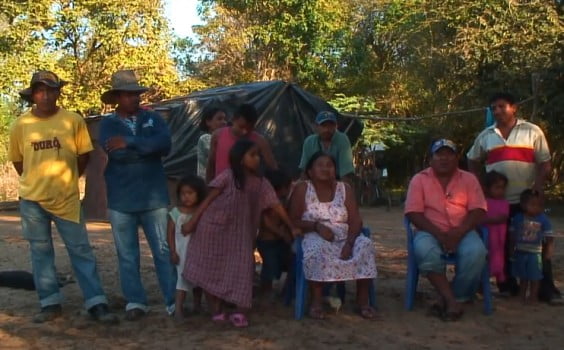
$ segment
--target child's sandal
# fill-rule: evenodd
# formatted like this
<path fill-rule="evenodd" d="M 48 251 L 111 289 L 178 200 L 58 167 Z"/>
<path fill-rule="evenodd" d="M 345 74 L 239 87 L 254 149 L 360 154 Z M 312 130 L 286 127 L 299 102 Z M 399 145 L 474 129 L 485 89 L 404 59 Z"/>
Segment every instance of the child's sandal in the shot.
<path fill-rule="evenodd" d="M 238 328 L 243 328 L 248 327 L 249 323 L 247 318 L 243 313 L 237 312 L 232 314 L 229 317 L 229 319 L 233 325 L 234 326 Z"/>

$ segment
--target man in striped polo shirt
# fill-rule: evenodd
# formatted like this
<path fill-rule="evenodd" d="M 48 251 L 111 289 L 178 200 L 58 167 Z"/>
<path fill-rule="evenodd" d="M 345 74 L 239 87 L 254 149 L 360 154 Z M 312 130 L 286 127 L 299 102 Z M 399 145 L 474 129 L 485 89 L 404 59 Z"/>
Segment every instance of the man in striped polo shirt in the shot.
<path fill-rule="evenodd" d="M 510 93 L 499 93 L 491 96 L 490 103 L 496 123 L 482 131 L 477 137 L 472 147 L 467 154 L 469 170 L 479 177 L 482 172 L 484 160 L 486 172 L 496 171 L 505 175 L 508 179 L 506 198 L 510 204 L 510 218 L 520 211 L 519 198 L 521 193 L 526 189 L 535 189 L 542 195 L 547 177 L 551 170 L 551 156 L 546 139 L 541 129 L 536 125 L 516 117 L 517 107 L 515 99 Z M 543 267 L 544 279 L 538 295 L 544 300 L 550 301 L 556 296 L 560 296 L 558 291 L 553 285 L 551 260 L 543 260 Z M 518 294 L 518 287 L 514 278 L 510 278 L 507 282 L 498 286 L 501 292 L 508 292 L 514 295 Z M 508 272 L 512 271 L 508 260 L 506 265 Z M 507 259 L 510 254 L 506 254 Z"/>

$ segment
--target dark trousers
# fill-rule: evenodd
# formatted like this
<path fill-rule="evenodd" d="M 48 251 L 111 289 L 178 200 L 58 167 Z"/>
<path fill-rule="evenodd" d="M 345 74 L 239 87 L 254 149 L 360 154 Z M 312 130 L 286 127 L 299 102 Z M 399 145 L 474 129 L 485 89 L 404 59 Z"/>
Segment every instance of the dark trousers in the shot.
<path fill-rule="evenodd" d="M 540 301 L 549 302 L 555 297 L 560 297 L 560 291 L 555 287 L 552 270 L 552 263 L 550 259 L 543 259 L 542 264 L 543 274 L 543 278 L 540 283 L 539 288 L 539 293 L 538 297 Z M 506 281 L 497 285 L 500 292 L 508 292 L 515 296 L 519 294 L 519 286 L 516 279 L 511 274 L 511 262 L 509 259 L 511 255 L 509 244 L 509 239 L 506 239 L 505 251 L 506 251 L 505 260 L 505 272 L 508 277 Z M 510 204 L 510 213 L 507 226 L 509 230 L 512 217 L 521 212 L 521 208 L 519 204 Z"/>

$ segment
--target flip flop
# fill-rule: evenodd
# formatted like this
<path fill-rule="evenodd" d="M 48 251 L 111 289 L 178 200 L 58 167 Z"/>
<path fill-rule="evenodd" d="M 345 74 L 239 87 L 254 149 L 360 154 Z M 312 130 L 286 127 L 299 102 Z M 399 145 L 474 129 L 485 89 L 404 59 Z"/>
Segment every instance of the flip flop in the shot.
<path fill-rule="evenodd" d="M 237 328 L 245 328 L 249 326 L 249 323 L 247 318 L 243 313 L 238 312 L 231 314 L 229 317 L 229 319 L 233 325 Z"/>

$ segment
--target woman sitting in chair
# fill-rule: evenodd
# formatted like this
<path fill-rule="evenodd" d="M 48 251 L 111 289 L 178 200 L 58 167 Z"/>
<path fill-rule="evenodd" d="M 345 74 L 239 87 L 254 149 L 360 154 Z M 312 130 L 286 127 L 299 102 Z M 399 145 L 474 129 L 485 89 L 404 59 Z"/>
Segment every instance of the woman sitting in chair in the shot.
<path fill-rule="evenodd" d="M 303 264 L 305 278 L 310 282 L 313 298 L 309 313 L 311 318 L 324 319 L 325 315 L 322 305 L 323 283 L 353 280 L 357 280 L 357 301 L 362 318 L 371 319 L 375 318 L 375 310 L 369 305 L 369 287 L 371 280 L 377 276 L 374 248 L 370 239 L 361 235 L 362 222 L 352 187 L 336 179 L 336 161 L 329 155 L 319 151 L 311 157 L 305 169 L 308 180 L 297 185 L 291 198 L 290 215 L 296 226 L 306 233 L 302 244 L 304 257 Z"/>

